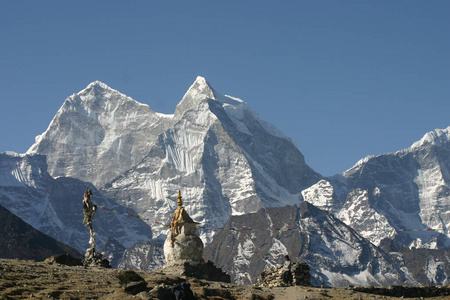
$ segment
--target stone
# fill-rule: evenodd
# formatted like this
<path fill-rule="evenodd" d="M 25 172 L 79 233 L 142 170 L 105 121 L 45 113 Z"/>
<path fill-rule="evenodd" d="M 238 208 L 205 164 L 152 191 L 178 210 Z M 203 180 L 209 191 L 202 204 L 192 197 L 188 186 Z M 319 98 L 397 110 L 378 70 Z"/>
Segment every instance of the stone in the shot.
<path fill-rule="evenodd" d="M 86 255 L 84 259 L 82 261 L 82 265 L 85 267 L 94 267 L 99 266 L 97 267 L 111 268 L 111 266 L 108 260 L 107 259 L 103 259 L 103 255 L 102 254 L 97 252 L 94 252 L 89 255 Z"/>
<path fill-rule="evenodd" d="M 52 256 L 46 259 L 45 260 L 44 262 L 51 264 L 60 264 L 70 266 L 81 266 L 82 264 L 82 260 L 79 258 L 75 258 L 70 255 L 70 254 L 65 254 L 61 255 L 58 255 Z"/>
<path fill-rule="evenodd" d="M 136 295 L 142 292 L 147 290 L 147 283 L 144 281 L 133 281 L 123 285 L 122 287 L 126 293 L 134 295 Z"/>
<path fill-rule="evenodd" d="M 278 265 L 273 267 L 269 269 L 264 270 L 260 275 L 258 279 L 258 285 L 265 287 L 278 287 L 285 286 L 282 280 L 282 265 Z M 291 265 L 291 270 L 293 278 L 293 284 L 299 286 L 311 286 L 310 270 L 309 265 L 303 262 L 298 262 Z"/>

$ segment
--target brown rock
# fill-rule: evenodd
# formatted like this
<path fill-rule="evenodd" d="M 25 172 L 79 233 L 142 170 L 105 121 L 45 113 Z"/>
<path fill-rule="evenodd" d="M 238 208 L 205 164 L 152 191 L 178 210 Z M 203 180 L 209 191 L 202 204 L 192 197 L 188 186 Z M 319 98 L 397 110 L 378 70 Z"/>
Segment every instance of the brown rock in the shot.
<path fill-rule="evenodd" d="M 70 254 L 64 254 L 62 255 L 58 255 L 52 256 L 46 259 L 45 260 L 44 262 L 51 264 L 60 264 L 70 266 L 80 266 L 82 265 L 82 261 L 81 259 L 72 257 Z"/>

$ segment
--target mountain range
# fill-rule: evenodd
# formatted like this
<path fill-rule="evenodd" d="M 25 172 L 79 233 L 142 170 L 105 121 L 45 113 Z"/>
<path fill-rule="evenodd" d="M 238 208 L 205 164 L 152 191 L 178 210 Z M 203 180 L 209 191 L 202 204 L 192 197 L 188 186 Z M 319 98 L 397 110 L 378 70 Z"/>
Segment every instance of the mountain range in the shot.
<path fill-rule="evenodd" d="M 207 246 L 204 256 L 230 273 L 236 282 L 255 282 L 258 272 L 278 262 L 287 251 L 293 258 L 307 261 L 314 271 L 314 285 L 381 285 L 394 282 L 400 284 L 446 284 L 449 274 L 444 258 L 448 260 L 450 215 L 449 210 L 449 128 L 431 132 L 408 149 L 363 159 L 352 168 L 340 174 L 325 178 L 310 168 L 294 143 L 272 125 L 266 122 L 241 99 L 217 93 L 203 77 L 198 77 L 185 94 L 172 115 L 161 114 L 98 81 L 66 99 L 47 128 L 25 154 L 5 153 L 0 155 L 0 203 L 32 226 L 82 252 L 87 248 L 88 233 L 81 223 L 81 196 L 86 186 L 94 189 L 94 202 L 105 209 L 96 213 L 93 225 L 103 252 L 118 265 L 139 269 L 156 268 L 164 264 L 160 247 L 167 234 L 167 225 L 176 206 L 176 196 L 179 189 L 182 193 L 184 205 L 192 218 L 202 224 L 198 231 Z M 424 263 L 428 268 L 426 273 L 417 271 L 399 258 L 410 252 L 432 253 Z M 253 227 L 261 230 L 227 230 L 235 224 L 242 228 Z M 276 233 L 268 228 L 289 229 Z M 306 229 L 326 233 L 302 232 Z"/>
<path fill-rule="evenodd" d="M 317 182 L 320 176 L 306 165 L 304 158 L 296 146 L 272 125 L 264 121 L 241 100 L 234 97 L 219 95 L 204 78 L 198 77 L 177 106 L 173 115 L 162 115 L 99 82 L 92 83 L 84 90 L 69 97 L 59 110 L 44 133 L 36 138 L 36 142 L 26 153 L 46 155 L 49 174 L 54 177 L 64 176 L 91 182 L 107 196 L 122 205 L 133 209 L 142 217 L 159 222 L 168 222 L 176 205 L 175 200 L 178 189 L 182 191 L 185 205 L 194 219 L 209 228 L 222 227 L 231 215 L 254 212 L 263 207 L 280 206 L 299 203 L 302 190 Z M 215 230 L 202 230 L 202 237 L 209 243 Z M 152 230 L 156 237 L 166 232 L 166 228 L 153 225 Z"/>
<path fill-rule="evenodd" d="M 393 239 L 398 243 L 407 247 L 436 249 L 450 247 L 449 231 L 450 225 L 450 151 L 449 143 L 450 127 L 443 130 L 439 129 L 428 133 L 419 141 L 415 143 L 409 148 L 393 153 L 367 157 L 359 161 L 355 166 L 343 173 L 320 181 L 309 188 L 302 191 L 303 198 L 318 207 L 332 213 L 372 242 L 378 245 L 385 238 Z"/>
<path fill-rule="evenodd" d="M 128 214 L 137 214 L 133 211 L 121 206 L 106 198 L 91 184 L 72 178 L 65 177 L 53 178 L 47 172 L 46 157 L 41 155 L 31 155 L 7 153 L 1 153 L 0 158 L 0 205 L 4 207 L 30 225 L 60 242 L 70 246 L 83 254 L 89 246 L 89 229 L 82 224 L 83 215 L 82 210 L 82 197 L 86 186 L 91 187 L 94 192 L 95 201 L 97 205 Z M 125 247 L 130 247 L 138 240 L 147 240 L 152 238 L 151 228 L 142 220 L 134 219 L 99 208 L 95 215 L 96 242 L 101 245 L 106 243 L 109 237 L 113 237 Z"/>
<path fill-rule="evenodd" d="M 262 271 L 284 262 L 284 255 L 289 255 L 293 261 L 305 262 L 310 266 L 311 282 L 314 286 L 331 286 L 336 287 L 353 285 L 357 286 L 428 285 L 443 285 L 448 284 L 450 249 L 410 249 L 389 239 L 384 239 L 380 245 L 376 246 L 358 232 L 344 223 L 333 215 L 303 200 L 300 205 L 268 208 L 252 213 L 239 216 L 232 216 L 223 229 L 205 249 L 205 258 L 214 262 L 223 268 L 231 277 L 234 282 L 245 284 L 254 283 Z"/>

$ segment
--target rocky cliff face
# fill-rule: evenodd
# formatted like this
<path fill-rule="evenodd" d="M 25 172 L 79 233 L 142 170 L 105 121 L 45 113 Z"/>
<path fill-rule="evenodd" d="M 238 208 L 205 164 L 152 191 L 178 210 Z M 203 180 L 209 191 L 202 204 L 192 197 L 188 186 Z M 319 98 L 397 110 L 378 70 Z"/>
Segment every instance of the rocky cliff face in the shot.
<path fill-rule="evenodd" d="M 261 210 L 256 213 L 232 217 L 226 225 L 226 229 L 218 233 L 211 244 L 205 249 L 205 256 L 231 275 L 234 281 L 244 283 L 254 283 L 256 279 L 263 270 L 283 263 L 285 254 L 290 256 L 293 261 L 304 261 L 310 266 L 311 282 L 314 286 L 381 285 L 389 285 L 402 284 L 408 280 L 408 275 L 385 253 L 362 237 L 336 218 L 315 207 L 307 202 L 302 202 L 299 207 L 289 206 L 277 208 L 269 208 Z"/>
<path fill-rule="evenodd" d="M 354 167 L 343 173 L 322 181 L 302 192 L 305 200 L 333 213 L 339 218 L 374 243 L 379 244 L 385 238 L 393 238 L 399 243 L 410 247 L 435 249 L 450 247 L 450 208 L 450 145 L 449 140 L 450 132 L 450 128 L 429 132 L 419 141 L 415 143 L 409 148 L 401 151 L 365 158 L 358 162 Z"/>
<path fill-rule="evenodd" d="M 118 267 L 122 269 L 154 270 L 163 267 L 166 261 L 164 256 L 163 249 L 163 241 L 155 241 L 149 242 L 137 243 L 124 251 L 120 261 L 120 265 Z"/>

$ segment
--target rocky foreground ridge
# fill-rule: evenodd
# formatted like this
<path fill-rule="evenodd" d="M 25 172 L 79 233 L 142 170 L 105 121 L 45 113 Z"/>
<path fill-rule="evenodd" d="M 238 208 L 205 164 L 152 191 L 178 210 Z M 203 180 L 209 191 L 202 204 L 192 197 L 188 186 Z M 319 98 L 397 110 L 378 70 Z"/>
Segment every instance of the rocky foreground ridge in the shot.
<path fill-rule="evenodd" d="M 264 288 L 253 285 L 240 285 L 168 275 L 160 271 L 147 272 L 141 271 L 127 271 L 114 269 L 96 268 L 85 268 L 78 266 L 70 266 L 25 260 L 11 259 L 0 259 L 0 299 L 21 299 L 25 298 L 42 299 L 154 299 L 175 299 L 168 293 L 170 287 L 182 282 L 189 282 L 196 299 L 324 299 L 421 299 L 421 297 L 429 299 L 448 299 L 450 292 L 450 286 L 434 287 L 412 287 L 366 288 L 353 287 L 341 288 L 324 288 L 299 286 Z"/>

